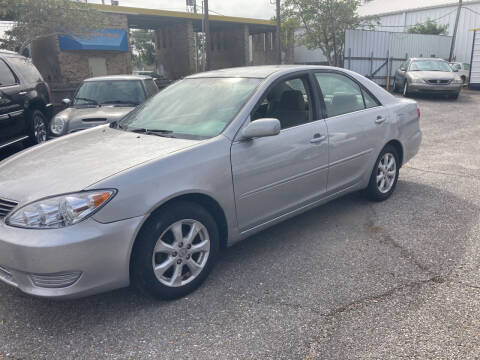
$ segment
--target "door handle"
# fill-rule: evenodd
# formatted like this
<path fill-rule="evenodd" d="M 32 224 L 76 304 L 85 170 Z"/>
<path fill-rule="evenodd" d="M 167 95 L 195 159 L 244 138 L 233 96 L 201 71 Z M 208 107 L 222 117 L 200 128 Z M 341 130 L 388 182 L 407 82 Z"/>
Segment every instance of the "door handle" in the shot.
<path fill-rule="evenodd" d="M 381 115 L 378 115 L 375 121 L 376 124 L 381 124 L 386 121 L 386 117 Z"/>
<path fill-rule="evenodd" d="M 17 94 L 22 96 L 27 94 L 27 92 L 25 91 L 21 91 L 23 92 L 20 92 Z"/>
<path fill-rule="evenodd" d="M 314 143 L 312 144 L 323 142 L 327 137 L 327 136 L 316 133 L 310 141 L 310 143 Z"/>

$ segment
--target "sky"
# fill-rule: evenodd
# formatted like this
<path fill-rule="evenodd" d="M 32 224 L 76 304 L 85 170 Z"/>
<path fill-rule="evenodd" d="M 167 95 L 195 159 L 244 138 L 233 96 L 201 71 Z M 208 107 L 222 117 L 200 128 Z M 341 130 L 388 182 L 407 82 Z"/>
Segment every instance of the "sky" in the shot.
<path fill-rule="evenodd" d="M 233 16 L 264 19 L 269 19 L 275 15 L 275 5 L 270 4 L 272 0 L 209 0 L 209 5 L 210 13 L 213 14 L 212 10 L 226 16 Z M 119 5 L 137 7 L 156 9 L 186 11 L 186 0 L 119 0 Z M 101 0 L 88 0 L 89 3 L 101 3 Z M 105 4 L 110 4 L 110 0 L 105 0 Z M 201 0 L 197 0 L 197 4 L 201 5 Z"/>

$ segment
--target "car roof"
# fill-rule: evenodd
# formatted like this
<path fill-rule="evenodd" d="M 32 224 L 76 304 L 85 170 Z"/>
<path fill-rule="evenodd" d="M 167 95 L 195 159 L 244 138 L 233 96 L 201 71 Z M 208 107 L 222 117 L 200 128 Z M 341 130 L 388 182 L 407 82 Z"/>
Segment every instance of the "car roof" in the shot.
<path fill-rule="evenodd" d="M 268 65 L 264 66 L 254 66 L 230 68 L 205 72 L 192 75 L 186 78 L 204 78 L 227 77 L 250 78 L 258 78 L 263 79 L 268 77 L 275 73 L 276 74 L 287 74 L 292 72 L 304 70 L 327 69 L 332 69 L 332 67 L 326 66 L 302 65 Z"/>
<path fill-rule="evenodd" d="M 415 61 L 419 60 L 438 61 L 442 61 L 447 62 L 446 60 L 439 58 L 410 58 L 410 60 L 415 60 Z"/>
<path fill-rule="evenodd" d="M 100 81 L 125 80 L 142 80 L 151 79 L 151 77 L 142 75 L 110 75 L 108 76 L 103 76 L 90 78 L 83 80 L 86 82 Z"/>

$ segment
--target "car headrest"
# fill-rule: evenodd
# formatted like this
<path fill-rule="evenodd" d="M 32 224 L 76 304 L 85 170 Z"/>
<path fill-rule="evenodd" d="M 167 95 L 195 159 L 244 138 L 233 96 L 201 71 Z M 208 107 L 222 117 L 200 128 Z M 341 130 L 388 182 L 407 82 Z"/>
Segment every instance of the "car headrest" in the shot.
<path fill-rule="evenodd" d="M 357 104 L 357 96 L 352 94 L 335 94 L 333 97 L 332 101 L 332 105 L 334 105 L 342 107 L 346 106 L 351 107 L 355 107 Z"/>
<path fill-rule="evenodd" d="M 288 90 L 284 91 L 281 97 L 281 101 L 279 105 L 280 110 L 293 111 L 305 111 L 306 107 L 302 92 L 297 90 Z"/>

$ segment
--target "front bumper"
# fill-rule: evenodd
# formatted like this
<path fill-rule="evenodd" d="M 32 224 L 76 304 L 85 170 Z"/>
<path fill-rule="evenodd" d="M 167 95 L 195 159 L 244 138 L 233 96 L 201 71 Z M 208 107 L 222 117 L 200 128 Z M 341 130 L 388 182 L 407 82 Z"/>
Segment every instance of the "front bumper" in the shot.
<path fill-rule="evenodd" d="M 101 224 L 91 218 L 76 225 L 62 229 L 40 230 L 23 229 L 7 226 L 4 222 L 0 222 L 0 280 L 18 288 L 28 294 L 42 297 L 57 298 L 75 298 L 94 294 L 129 285 L 129 272 L 130 254 L 134 239 L 142 218 L 134 218 L 108 224 Z"/>
<path fill-rule="evenodd" d="M 410 83 L 408 87 L 409 92 L 426 93 L 437 93 L 452 94 L 456 94 L 460 92 L 463 84 L 456 84 L 436 85 L 424 83 Z"/>

